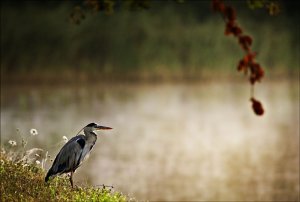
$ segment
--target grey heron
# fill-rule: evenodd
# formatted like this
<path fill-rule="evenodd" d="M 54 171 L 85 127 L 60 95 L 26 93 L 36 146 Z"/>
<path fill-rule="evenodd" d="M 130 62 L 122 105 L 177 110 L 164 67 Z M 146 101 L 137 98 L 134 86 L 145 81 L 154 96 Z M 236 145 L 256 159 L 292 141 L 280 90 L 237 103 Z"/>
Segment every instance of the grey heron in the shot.
<path fill-rule="evenodd" d="M 95 123 L 90 123 L 83 128 L 84 136 L 83 134 L 77 135 L 69 140 L 61 149 L 57 155 L 54 161 L 45 178 L 45 182 L 47 182 L 51 176 L 54 176 L 65 173 L 70 173 L 70 182 L 73 189 L 73 180 L 72 178 L 75 171 L 88 156 L 97 140 L 97 134 L 93 131 L 98 130 L 108 130 L 113 128 L 102 126 Z"/>

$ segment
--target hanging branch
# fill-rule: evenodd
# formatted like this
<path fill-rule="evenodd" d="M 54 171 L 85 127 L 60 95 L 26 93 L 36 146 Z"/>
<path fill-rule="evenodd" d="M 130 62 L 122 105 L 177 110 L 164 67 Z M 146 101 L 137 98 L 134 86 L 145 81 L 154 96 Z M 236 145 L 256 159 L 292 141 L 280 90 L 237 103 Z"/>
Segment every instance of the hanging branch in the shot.
<path fill-rule="evenodd" d="M 226 24 L 225 33 L 223 33 L 227 36 L 232 35 L 237 39 L 240 46 L 245 51 L 245 55 L 239 62 L 237 68 L 238 71 L 243 72 L 248 75 L 249 81 L 251 85 L 250 96 L 250 100 L 252 103 L 252 108 L 256 115 L 264 115 L 264 110 L 261 102 L 254 98 L 254 86 L 256 82 L 260 82 L 264 75 L 264 71 L 260 64 L 255 61 L 256 53 L 252 51 L 251 47 L 253 40 L 249 35 L 244 34 L 242 28 L 238 24 L 236 20 L 236 12 L 234 8 L 230 6 L 225 5 L 222 0 L 212 0 L 213 10 L 220 13 L 224 20 Z"/>

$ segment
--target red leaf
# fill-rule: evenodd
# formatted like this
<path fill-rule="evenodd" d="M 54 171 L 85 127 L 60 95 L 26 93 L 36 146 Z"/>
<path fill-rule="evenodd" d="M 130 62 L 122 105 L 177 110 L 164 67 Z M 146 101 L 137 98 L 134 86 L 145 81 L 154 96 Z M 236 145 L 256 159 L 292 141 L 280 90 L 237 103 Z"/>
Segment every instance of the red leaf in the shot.
<path fill-rule="evenodd" d="M 260 67 L 258 71 L 259 77 L 259 81 L 263 76 L 264 78 L 264 70 Z"/>
<path fill-rule="evenodd" d="M 252 107 L 256 115 L 262 115 L 264 114 L 264 110 L 262 105 L 261 102 L 253 98 L 250 99 L 252 103 Z"/>
<path fill-rule="evenodd" d="M 232 31 L 234 35 L 234 36 L 238 36 L 242 33 L 242 29 L 240 27 L 236 26 L 235 27 L 234 26 Z"/>
<path fill-rule="evenodd" d="M 253 40 L 252 39 L 251 37 L 246 35 L 245 37 L 244 35 L 244 40 L 250 45 L 251 45 Z"/>
<path fill-rule="evenodd" d="M 244 70 L 246 74 L 248 63 L 245 59 L 243 59 L 239 61 L 238 67 L 238 71 L 240 71 Z"/>
<path fill-rule="evenodd" d="M 228 35 L 232 33 L 232 27 L 234 26 L 232 22 L 227 22 L 226 24 L 225 31 L 225 35 Z"/>
<path fill-rule="evenodd" d="M 244 60 L 247 62 L 252 62 L 256 56 L 256 52 L 250 52 L 252 53 L 248 53 L 248 54 L 244 56 Z"/>
<path fill-rule="evenodd" d="M 249 47 L 252 43 L 252 38 L 249 36 L 245 35 L 243 36 L 239 36 L 239 43 L 242 47 L 243 49 L 248 51 L 250 49 Z"/>
<path fill-rule="evenodd" d="M 232 21 L 236 20 L 236 13 L 234 9 L 232 7 L 228 6 L 225 8 L 225 16 L 229 19 L 227 20 Z"/>
<path fill-rule="evenodd" d="M 242 34 L 242 30 L 237 26 L 236 25 L 234 21 L 228 21 L 226 24 L 225 35 L 235 34 L 234 35 L 236 36 L 240 34 L 241 32 Z"/>
<path fill-rule="evenodd" d="M 249 65 L 250 67 L 251 73 L 250 80 L 251 84 L 254 84 L 256 82 L 261 80 L 261 79 L 264 75 L 264 71 L 259 64 L 258 64 L 254 62 L 253 62 Z"/>
<path fill-rule="evenodd" d="M 225 9 L 225 7 L 224 3 L 219 0 L 213 0 L 212 3 L 213 10 L 216 11 L 223 13 Z"/>

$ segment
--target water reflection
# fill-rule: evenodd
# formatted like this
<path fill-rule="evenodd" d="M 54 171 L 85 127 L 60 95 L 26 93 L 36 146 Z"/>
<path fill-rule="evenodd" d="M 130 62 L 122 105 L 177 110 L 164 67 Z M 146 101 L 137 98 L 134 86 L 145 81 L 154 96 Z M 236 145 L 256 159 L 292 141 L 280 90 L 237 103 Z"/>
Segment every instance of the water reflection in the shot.
<path fill-rule="evenodd" d="M 30 143 L 49 150 L 52 156 L 57 153 L 61 145 L 56 145 L 64 136 L 71 137 L 87 123 L 95 121 L 114 128 L 114 130 L 102 132 L 89 159 L 74 175 L 78 184 L 87 182 L 95 185 L 102 184 L 113 184 L 117 189 L 141 199 L 156 200 L 268 200 L 296 200 L 299 193 L 299 90 L 296 82 L 276 82 L 266 81 L 256 94 L 265 104 L 267 112 L 264 117 L 257 117 L 252 113 L 248 99 L 249 89 L 248 85 L 229 82 L 219 83 L 141 85 L 131 85 L 61 86 L 57 87 L 41 86 L 2 86 L 1 99 L 1 138 L 5 141 L 11 138 L 17 138 L 16 131 L 17 127 L 25 135 L 32 128 L 37 128 L 40 134 Z"/>

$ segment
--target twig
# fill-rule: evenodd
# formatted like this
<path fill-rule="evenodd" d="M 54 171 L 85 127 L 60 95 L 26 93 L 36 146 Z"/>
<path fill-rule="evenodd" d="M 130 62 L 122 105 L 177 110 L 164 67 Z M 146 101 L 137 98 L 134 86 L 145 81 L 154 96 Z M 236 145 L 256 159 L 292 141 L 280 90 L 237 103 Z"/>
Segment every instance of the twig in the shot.
<path fill-rule="evenodd" d="M 105 190 L 105 188 L 109 188 L 113 189 L 115 187 L 112 185 L 107 185 L 101 184 L 103 185 L 95 185 L 95 187 L 103 187 Z"/>

